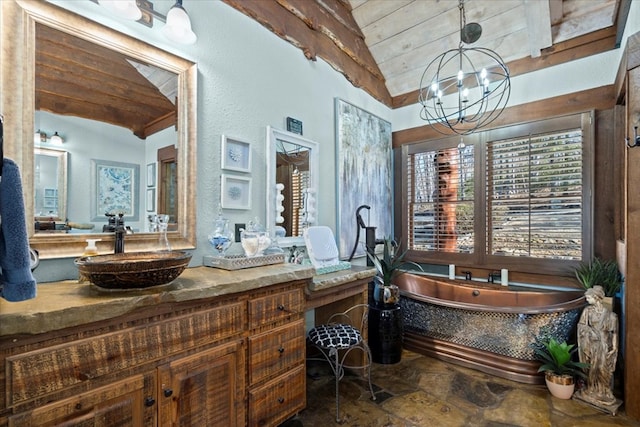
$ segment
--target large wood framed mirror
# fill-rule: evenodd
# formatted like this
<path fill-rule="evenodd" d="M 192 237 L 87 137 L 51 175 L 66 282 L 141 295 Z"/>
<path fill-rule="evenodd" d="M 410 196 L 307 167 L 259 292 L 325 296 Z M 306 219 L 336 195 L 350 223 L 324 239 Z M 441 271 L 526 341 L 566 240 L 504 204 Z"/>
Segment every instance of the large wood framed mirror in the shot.
<path fill-rule="evenodd" d="M 99 224 L 91 230 L 82 228 L 68 232 L 36 232 L 36 168 L 34 140 L 35 121 L 55 119 L 56 113 L 61 119 L 76 120 L 86 114 L 97 126 L 118 127 L 112 136 L 109 131 L 97 132 L 102 138 L 94 138 L 88 132 L 83 139 L 85 156 L 70 151 L 70 144 L 62 149 L 70 152 L 71 161 L 67 182 L 64 204 L 66 211 L 63 218 L 57 211 L 56 219 L 64 223 L 89 223 L 92 218 L 79 211 L 77 205 L 90 180 L 78 175 L 82 169 L 89 174 L 93 162 L 114 165 L 113 159 L 105 159 L 106 155 L 97 154 L 110 147 L 112 152 L 119 153 L 116 165 L 138 170 L 139 193 L 131 195 L 131 205 L 135 202 L 140 223 L 135 233 L 127 237 L 126 251 L 144 251 L 156 242 L 157 234 L 146 231 L 145 220 L 152 207 L 145 205 L 149 189 L 160 186 L 160 180 L 150 173 L 159 169 L 149 167 L 150 158 L 154 162 L 160 149 L 167 145 L 175 148 L 175 177 L 171 191 L 176 222 L 169 236 L 173 249 L 195 248 L 195 177 L 197 70 L 196 64 L 46 2 L 21 0 L 0 1 L 0 44 L 2 48 L 0 71 L 0 110 L 5 116 L 4 154 L 19 164 L 22 174 L 27 226 L 31 246 L 38 250 L 42 259 L 80 256 L 88 238 L 101 238 L 99 249 L 105 253 L 113 247 L 114 235 L 103 232 Z M 74 105 L 62 95 L 47 98 L 45 92 L 52 92 L 51 82 L 46 82 L 39 71 L 48 66 L 54 69 L 60 65 L 47 64 L 47 58 L 80 57 L 80 52 L 64 52 L 63 40 L 80 40 L 87 50 L 96 50 L 113 62 L 119 57 L 135 72 L 142 85 L 151 81 L 149 70 L 175 79 L 171 93 L 165 93 L 157 86 L 158 97 L 153 101 L 135 88 L 126 86 L 113 90 L 113 99 L 102 104 L 94 102 L 98 97 L 91 93 L 90 84 L 105 87 L 113 76 L 106 73 L 75 92 L 89 95 Z M 146 153 L 136 156 L 113 146 L 123 132 L 135 140 L 134 146 L 145 147 Z M 131 110 L 114 113 L 117 103 L 116 98 L 123 98 L 137 93 L 137 98 L 126 99 L 124 103 Z M 43 48 L 43 34 L 60 42 L 59 46 Z M 87 73 L 79 70 L 72 77 L 78 81 L 90 79 Z M 146 119 L 144 126 L 130 119 Z M 150 136 L 163 133 L 168 134 L 163 137 Z M 91 204 L 86 196 L 86 208 Z M 41 118 L 40 114 L 54 117 Z M 163 141 L 160 145 L 153 138 Z M 152 188 L 149 180 L 155 181 Z"/>

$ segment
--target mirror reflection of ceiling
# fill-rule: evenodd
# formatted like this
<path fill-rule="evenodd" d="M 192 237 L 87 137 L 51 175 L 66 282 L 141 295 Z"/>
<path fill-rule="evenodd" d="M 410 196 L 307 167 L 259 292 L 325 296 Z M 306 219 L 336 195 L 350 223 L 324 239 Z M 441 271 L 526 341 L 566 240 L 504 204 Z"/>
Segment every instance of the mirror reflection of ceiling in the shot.
<path fill-rule="evenodd" d="M 130 129 L 138 137 L 142 139 L 176 124 L 177 120 L 176 100 L 178 79 L 175 74 L 131 59 L 120 53 L 46 26 L 37 24 L 36 30 L 35 95 L 36 110 L 46 111 L 62 115 L 70 115 L 104 122 Z"/>
<path fill-rule="evenodd" d="M 290 142 L 278 139 L 276 147 L 277 150 L 276 155 L 277 167 L 289 165 L 300 171 L 309 171 L 309 148 Z"/>

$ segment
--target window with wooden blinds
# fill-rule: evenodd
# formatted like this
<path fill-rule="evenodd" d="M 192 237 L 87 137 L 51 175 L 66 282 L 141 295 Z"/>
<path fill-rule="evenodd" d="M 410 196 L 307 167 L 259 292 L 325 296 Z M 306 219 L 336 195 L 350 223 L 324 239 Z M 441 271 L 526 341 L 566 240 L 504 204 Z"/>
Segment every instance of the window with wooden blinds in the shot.
<path fill-rule="evenodd" d="M 412 261 L 440 264 L 453 263 L 494 269 L 507 268 L 520 272 L 565 275 L 580 262 L 593 257 L 593 201 L 592 192 L 594 176 L 593 160 L 595 127 L 591 111 L 478 132 L 464 137 L 463 144 L 455 137 L 420 142 L 403 147 L 402 167 L 405 172 L 396 188 L 402 190 L 403 228 L 402 240 L 406 241 Z"/>
<path fill-rule="evenodd" d="M 527 137 L 488 142 L 487 149 L 486 176 L 487 182 L 487 254 L 502 255 L 521 257 L 575 260 L 582 260 L 583 163 L 582 132 L 580 128 L 566 131 L 535 135 Z"/>
<path fill-rule="evenodd" d="M 474 251 L 474 226 L 473 222 L 474 198 L 474 147 L 470 146 L 453 147 L 411 154 L 408 159 L 408 168 L 409 218 L 408 222 L 409 248 L 414 250 L 446 252 L 469 253 Z"/>

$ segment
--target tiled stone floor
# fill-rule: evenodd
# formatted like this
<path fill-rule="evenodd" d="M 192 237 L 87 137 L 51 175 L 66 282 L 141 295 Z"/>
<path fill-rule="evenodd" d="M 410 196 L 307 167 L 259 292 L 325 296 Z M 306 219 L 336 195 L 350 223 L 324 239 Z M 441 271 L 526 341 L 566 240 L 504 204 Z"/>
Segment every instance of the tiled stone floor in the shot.
<path fill-rule="evenodd" d="M 485 427 L 530 426 L 541 427 L 548 426 L 552 427 L 579 426 L 584 427 L 617 426 L 629 426 L 640 427 L 640 422 L 635 422 L 626 417 L 623 406 L 616 416 L 606 414 L 575 400 L 562 400 L 551 396 L 544 385 L 527 385 L 514 382 L 405 351 L 401 363 L 390 365 L 373 364 L 372 379 L 377 400 L 371 401 L 366 381 L 356 375 L 347 375 L 340 383 L 340 401 L 341 423 L 335 423 L 335 381 L 326 363 L 309 361 L 307 381 L 307 408 L 286 424 L 290 426 L 323 427 L 336 425 L 366 427 L 445 427 L 454 426 Z"/>

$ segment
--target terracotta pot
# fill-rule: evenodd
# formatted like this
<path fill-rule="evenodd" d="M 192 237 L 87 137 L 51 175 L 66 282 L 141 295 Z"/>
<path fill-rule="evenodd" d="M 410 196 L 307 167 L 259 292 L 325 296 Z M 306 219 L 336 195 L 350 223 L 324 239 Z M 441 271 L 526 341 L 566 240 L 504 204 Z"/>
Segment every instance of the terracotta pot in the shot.
<path fill-rule="evenodd" d="M 545 375 L 545 381 L 548 388 L 552 395 L 558 398 L 563 399 L 570 399 L 573 394 L 575 386 L 574 377 L 565 375 L 561 376 L 548 372 Z"/>

